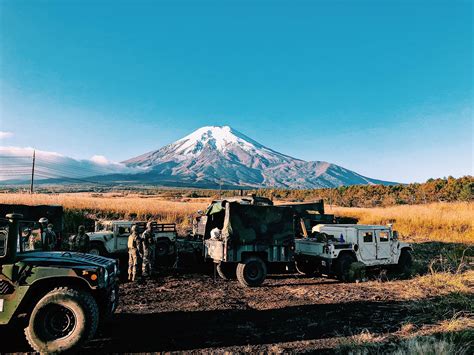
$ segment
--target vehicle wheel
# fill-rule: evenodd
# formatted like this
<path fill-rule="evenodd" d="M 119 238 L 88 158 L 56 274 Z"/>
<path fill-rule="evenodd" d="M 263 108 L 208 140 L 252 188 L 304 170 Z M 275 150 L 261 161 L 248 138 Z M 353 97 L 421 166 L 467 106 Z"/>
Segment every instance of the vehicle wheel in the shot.
<path fill-rule="evenodd" d="M 353 277 L 355 276 L 352 271 L 351 267 L 356 261 L 354 257 L 348 254 L 343 254 L 343 255 L 339 257 L 337 264 L 337 275 L 338 279 L 344 282 L 353 282 L 355 278 Z"/>
<path fill-rule="evenodd" d="M 411 273 L 413 264 L 413 260 L 412 256 L 411 251 L 407 249 L 403 249 L 401 252 L 397 266 L 398 272 L 407 277 L 411 276 Z"/>
<path fill-rule="evenodd" d="M 237 278 L 240 283 L 245 286 L 252 287 L 260 286 L 264 281 L 267 274 L 267 270 L 266 265 L 261 258 L 254 256 L 246 259 L 243 263 L 239 263 L 236 270 Z"/>
<path fill-rule="evenodd" d="M 64 287 L 54 289 L 41 298 L 32 311 L 28 326 L 25 329 L 26 338 L 29 343 L 36 351 L 50 353 L 68 351 L 79 348 L 84 342 L 89 340 L 94 336 L 98 326 L 99 314 L 98 305 L 90 293 L 69 288 Z"/>
<path fill-rule="evenodd" d="M 108 254 L 104 246 L 100 243 L 91 243 L 91 245 L 88 253 L 94 255 L 107 256 Z"/>
<path fill-rule="evenodd" d="M 298 261 L 295 261 L 295 265 L 296 271 L 300 274 L 302 274 L 308 276 L 317 276 L 318 274 L 317 270 L 318 271 L 316 266 L 309 262 L 302 260 Z"/>
<path fill-rule="evenodd" d="M 217 272 L 222 279 L 227 280 L 236 279 L 236 268 L 237 266 L 233 263 L 226 263 L 220 262 L 217 266 Z"/>
<path fill-rule="evenodd" d="M 155 248 L 155 253 L 156 257 L 163 257 L 167 255 L 168 255 L 170 248 L 169 242 L 161 240 L 163 241 L 157 241 Z"/>

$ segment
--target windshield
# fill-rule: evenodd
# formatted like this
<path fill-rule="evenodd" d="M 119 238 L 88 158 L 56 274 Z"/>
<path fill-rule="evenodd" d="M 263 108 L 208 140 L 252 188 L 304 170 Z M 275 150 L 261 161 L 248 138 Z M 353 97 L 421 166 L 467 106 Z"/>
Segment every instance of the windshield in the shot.
<path fill-rule="evenodd" d="M 97 221 L 95 225 L 95 232 L 104 231 L 113 231 L 112 224 L 109 222 L 101 222 Z"/>

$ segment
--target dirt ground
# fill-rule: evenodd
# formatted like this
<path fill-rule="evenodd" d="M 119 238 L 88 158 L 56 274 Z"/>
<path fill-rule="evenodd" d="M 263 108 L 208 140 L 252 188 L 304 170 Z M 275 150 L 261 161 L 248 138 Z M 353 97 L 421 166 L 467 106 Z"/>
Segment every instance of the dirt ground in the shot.
<path fill-rule="evenodd" d="M 308 351 L 330 352 L 353 337 L 367 334 L 388 336 L 398 334 L 407 323 L 413 324 L 418 329 L 429 327 L 451 317 L 453 312 L 466 312 L 462 305 L 450 304 L 450 314 L 428 313 L 422 302 L 443 299 L 447 294 L 430 294 L 415 280 L 391 280 L 383 283 L 375 277 L 368 282 L 345 284 L 328 278 L 310 278 L 296 274 L 280 273 L 269 275 L 263 286 L 256 288 L 244 288 L 236 281 L 225 281 L 214 277 L 212 266 L 201 265 L 199 269 L 163 269 L 156 278 L 134 283 L 122 283 L 120 287 L 120 305 L 112 321 L 100 328 L 95 338 L 83 350 L 90 352 L 158 352 L 181 351 L 268 351 L 272 352 L 291 351 L 303 352 Z M 17 332 L 8 330 L 0 333 L 1 352 L 19 352 L 30 350 Z M 473 279 L 469 296 L 474 303 Z"/>

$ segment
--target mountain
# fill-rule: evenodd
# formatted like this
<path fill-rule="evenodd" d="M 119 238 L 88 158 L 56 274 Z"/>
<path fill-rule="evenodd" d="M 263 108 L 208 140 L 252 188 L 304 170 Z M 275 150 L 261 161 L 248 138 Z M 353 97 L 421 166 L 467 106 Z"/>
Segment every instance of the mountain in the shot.
<path fill-rule="evenodd" d="M 268 148 L 228 126 L 210 126 L 200 128 L 189 135 L 175 142 L 156 150 L 122 162 L 126 166 L 133 169 L 142 169 L 146 172 L 126 176 L 130 179 L 137 181 L 169 185 L 215 187 L 221 184 L 225 186 L 257 187 L 306 188 L 337 187 L 345 185 L 368 184 L 395 184 L 395 183 L 368 178 L 337 165 L 322 161 L 305 161 L 291 157 Z M 126 177 L 119 175 L 104 177 L 108 180 Z"/>

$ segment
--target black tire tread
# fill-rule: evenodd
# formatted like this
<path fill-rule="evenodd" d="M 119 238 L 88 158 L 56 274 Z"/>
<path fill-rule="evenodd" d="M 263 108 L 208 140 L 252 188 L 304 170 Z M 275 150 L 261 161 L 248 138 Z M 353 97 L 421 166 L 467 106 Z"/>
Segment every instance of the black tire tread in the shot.
<path fill-rule="evenodd" d="M 78 343 L 66 349 L 58 349 L 52 352 L 70 351 L 71 350 L 78 349 L 83 343 L 92 339 L 97 330 L 99 322 L 99 311 L 97 303 L 90 293 L 67 287 L 57 287 L 48 292 L 42 297 L 38 303 L 46 296 L 53 293 L 60 295 L 66 295 L 70 297 L 77 298 L 85 308 L 89 315 L 90 321 L 91 324 L 87 327 L 87 333 Z M 24 330 L 26 339 L 31 347 L 38 352 L 44 352 L 45 350 L 38 346 L 35 341 L 34 336 L 31 332 L 29 324 Z M 51 353 L 51 350 L 47 351 Z"/>
<path fill-rule="evenodd" d="M 266 277 L 267 271 L 266 265 L 265 264 L 261 258 L 254 256 L 248 258 L 242 263 L 238 263 L 236 271 L 237 280 L 243 285 L 249 287 L 253 287 L 260 286 L 263 282 Z M 260 263 L 263 267 L 264 272 L 264 276 L 262 281 L 257 283 L 249 282 L 245 279 L 245 268 L 248 263 L 253 262 L 251 261 L 256 261 Z"/>

